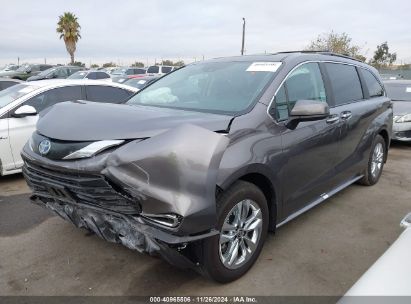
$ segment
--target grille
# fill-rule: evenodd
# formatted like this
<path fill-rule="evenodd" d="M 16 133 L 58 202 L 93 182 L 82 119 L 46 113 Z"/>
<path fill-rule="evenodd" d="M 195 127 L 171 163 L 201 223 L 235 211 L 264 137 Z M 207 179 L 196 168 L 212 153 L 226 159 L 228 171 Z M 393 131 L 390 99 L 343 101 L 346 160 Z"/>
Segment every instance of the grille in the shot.
<path fill-rule="evenodd" d="M 141 212 L 140 204 L 125 194 L 115 190 L 111 184 L 103 176 L 96 174 L 90 174 L 76 173 L 52 169 L 35 164 L 25 158 L 25 164 L 23 167 L 23 174 L 28 184 L 36 195 L 46 200 L 51 199 L 57 200 L 62 202 L 81 203 L 117 212 L 128 214 L 137 214 Z"/>

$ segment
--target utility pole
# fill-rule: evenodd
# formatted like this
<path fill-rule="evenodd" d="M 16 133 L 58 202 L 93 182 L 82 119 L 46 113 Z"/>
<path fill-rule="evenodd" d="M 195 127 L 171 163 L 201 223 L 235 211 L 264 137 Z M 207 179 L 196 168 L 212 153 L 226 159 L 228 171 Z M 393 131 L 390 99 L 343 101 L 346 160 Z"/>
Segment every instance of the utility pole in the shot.
<path fill-rule="evenodd" d="M 242 38 L 242 42 L 241 55 L 244 55 L 244 51 L 245 35 L 245 28 L 246 22 L 244 17 L 242 18 L 243 20 L 243 25 Z"/>

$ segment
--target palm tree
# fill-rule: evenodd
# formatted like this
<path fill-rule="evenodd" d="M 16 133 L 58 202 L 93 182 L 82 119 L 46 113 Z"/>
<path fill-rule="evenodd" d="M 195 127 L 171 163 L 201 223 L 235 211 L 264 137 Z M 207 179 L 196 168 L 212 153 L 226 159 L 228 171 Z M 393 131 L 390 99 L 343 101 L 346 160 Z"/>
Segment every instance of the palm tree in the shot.
<path fill-rule="evenodd" d="M 60 34 L 60 39 L 64 39 L 65 44 L 67 52 L 70 54 L 71 60 L 71 64 L 74 64 L 74 54 L 76 50 L 76 44 L 81 37 L 80 32 L 80 26 L 78 22 L 78 18 L 74 14 L 70 12 L 65 12 L 63 15 L 59 16 L 59 20 L 57 24 L 56 32 Z"/>

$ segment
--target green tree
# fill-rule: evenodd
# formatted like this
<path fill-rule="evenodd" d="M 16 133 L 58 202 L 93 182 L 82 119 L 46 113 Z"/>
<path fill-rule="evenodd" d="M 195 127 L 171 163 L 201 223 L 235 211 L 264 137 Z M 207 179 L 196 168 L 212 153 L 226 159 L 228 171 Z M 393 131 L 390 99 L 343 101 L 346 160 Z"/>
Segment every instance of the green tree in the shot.
<path fill-rule="evenodd" d="M 90 68 L 95 69 L 99 68 L 99 65 L 97 64 L 92 64 L 91 63 Z"/>
<path fill-rule="evenodd" d="M 84 63 L 78 61 L 70 63 L 74 66 L 85 67 L 85 63 Z"/>
<path fill-rule="evenodd" d="M 60 39 L 63 39 L 65 43 L 66 49 L 70 56 L 71 60 L 71 64 L 74 64 L 74 54 L 76 50 L 76 45 L 78 41 L 81 37 L 80 32 L 80 26 L 78 22 L 78 18 L 74 14 L 70 12 L 65 12 L 63 15 L 59 16 L 59 20 L 57 24 L 56 32 L 60 34 Z"/>
<path fill-rule="evenodd" d="M 185 65 L 184 61 L 180 60 L 175 62 L 174 61 L 174 66 L 184 66 Z"/>
<path fill-rule="evenodd" d="M 390 53 L 389 51 L 389 47 L 387 42 L 385 42 L 380 45 L 378 45 L 373 57 L 369 63 L 378 68 L 382 67 L 386 67 L 392 65 L 392 63 L 396 61 L 397 57 L 396 53 Z"/>
<path fill-rule="evenodd" d="M 331 30 L 331 32 L 320 35 L 307 46 L 305 50 L 314 51 L 323 51 L 332 52 L 344 55 L 347 55 L 362 61 L 364 61 L 367 59 L 361 53 L 361 47 L 353 44 L 351 38 L 345 33 L 337 33 Z"/>
<path fill-rule="evenodd" d="M 162 60 L 161 65 L 172 66 L 182 66 L 184 65 L 184 61 L 181 60 L 174 62 L 171 60 Z M 161 64 L 156 64 L 159 65 Z"/>
<path fill-rule="evenodd" d="M 101 66 L 104 68 L 111 67 L 116 67 L 117 65 L 113 62 L 107 62 L 109 63 L 105 63 Z"/>
<path fill-rule="evenodd" d="M 162 60 L 162 61 L 161 65 L 172 66 L 174 65 L 173 61 L 169 60 Z"/>
<path fill-rule="evenodd" d="M 140 62 L 135 62 L 130 66 L 135 67 L 144 67 L 145 66 L 144 63 Z"/>

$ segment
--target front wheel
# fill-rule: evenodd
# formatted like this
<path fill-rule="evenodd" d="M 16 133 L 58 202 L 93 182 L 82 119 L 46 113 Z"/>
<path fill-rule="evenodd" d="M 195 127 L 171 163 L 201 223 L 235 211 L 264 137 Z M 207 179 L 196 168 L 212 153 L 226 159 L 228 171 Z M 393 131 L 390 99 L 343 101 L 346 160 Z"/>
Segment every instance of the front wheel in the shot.
<path fill-rule="evenodd" d="M 373 185 L 377 183 L 382 173 L 387 152 L 385 140 L 381 135 L 377 135 L 374 140 L 365 172 L 364 177 L 360 181 L 361 184 L 369 186 Z"/>
<path fill-rule="evenodd" d="M 217 200 L 218 229 L 220 230 L 220 234 L 207 239 L 201 244 L 202 248 L 202 270 L 211 278 L 219 282 L 230 282 L 240 277 L 248 271 L 257 259 L 262 249 L 264 241 L 267 236 L 269 216 L 266 198 L 260 189 L 253 184 L 243 181 L 238 181 Z"/>

